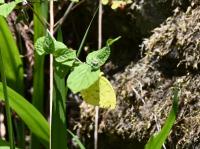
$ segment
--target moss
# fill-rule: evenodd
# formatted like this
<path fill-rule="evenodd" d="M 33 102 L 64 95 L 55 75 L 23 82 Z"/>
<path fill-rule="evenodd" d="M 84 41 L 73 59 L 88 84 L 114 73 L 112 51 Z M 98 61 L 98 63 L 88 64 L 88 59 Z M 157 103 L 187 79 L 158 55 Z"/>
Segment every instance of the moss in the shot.
<path fill-rule="evenodd" d="M 153 32 L 154 34 L 148 39 L 144 42 L 145 48 L 145 52 L 150 53 L 151 53 L 151 58 L 155 59 L 156 60 L 160 60 L 165 57 L 169 59 L 177 59 L 178 61 L 178 66 L 182 64 L 184 64 L 186 68 L 198 69 L 200 62 L 200 40 L 199 42 L 200 33 L 199 31 L 200 25 L 199 21 L 200 17 L 200 7 L 193 9 L 190 6 L 187 11 L 185 13 L 181 11 L 178 9 L 175 10 L 175 12 L 174 16 L 170 17 L 159 27 L 154 29 Z"/>

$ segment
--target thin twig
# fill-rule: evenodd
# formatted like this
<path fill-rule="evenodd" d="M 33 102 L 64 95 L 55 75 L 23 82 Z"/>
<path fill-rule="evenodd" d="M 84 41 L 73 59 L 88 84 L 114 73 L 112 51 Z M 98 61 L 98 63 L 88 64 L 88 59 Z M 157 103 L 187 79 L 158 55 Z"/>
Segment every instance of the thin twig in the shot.
<path fill-rule="evenodd" d="M 52 116 L 52 112 L 53 96 L 53 57 L 51 53 L 50 55 L 50 149 L 51 149 L 51 141 L 52 143 L 51 136 L 51 130 Z M 53 10 L 54 4 L 54 0 L 50 0 L 50 7 L 49 5 L 50 9 L 50 13 L 49 11 L 50 15 L 50 33 L 53 37 L 54 29 L 54 8 Z"/>
<path fill-rule="evenodd" d="M 63 16 L 56 22 L 54 26 L 56 26 L 54 30 L 54 32 L 56 32 L 58 28 L 62 25 L 68 15 L 74 4 L 74 2 L 73 3 L 72 1 L 66 10 Z"/>
<path fill-rule="evenodd" d="M 0 60 L 1 72 L 1 76 L 3 87 L 3 91 L 5 100 L 6 114 L 8 125 L 9 141 L 10 145 L 10 149 L 15 149 L 14 138 L 13 130 L 12 125 L 12 121 L 10 109 L 9 98 L 8 99 L 7 86 L 6 77 L 4 65 L 2 54 L 1 49 L 0 50 Z"/>
<path fill-rule="evenodd" d="M 102 45 L 102 14 L 103 10 L 101 0 L 99 0 L 99 6 L 98 21 L 98 49 L 101 49 Z M 97 105 L 95 108 L 95 124 L 94 139 L 94 149 L 97 149 L 98 147 L 98 128 L 99 112 L 99 108 Z"/>
<path fill-rule="evenodd" d="M 86 1 L 84 0 L 81 1 L 75 5 L 71 8 L 72 11 L 78 7 L 83 3 Z"/>

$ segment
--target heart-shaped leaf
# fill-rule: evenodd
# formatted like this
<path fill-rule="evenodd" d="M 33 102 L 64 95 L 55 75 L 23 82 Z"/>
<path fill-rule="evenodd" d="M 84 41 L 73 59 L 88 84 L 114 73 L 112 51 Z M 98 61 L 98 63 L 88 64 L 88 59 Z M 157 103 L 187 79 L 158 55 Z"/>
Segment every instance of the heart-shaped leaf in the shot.
<path fill-rule="evenodd" d="M 86 58 L 87 65 L 88 63 L 92 68 L 93 69 L 95 70 L 100 68 L 101 65 L 102 67 L 103 63 L 104 65 L 106 61 L 109 57 L 110 55 L 110 46 L 120 38 L 121 37 L 118 37 L 114 39 L 110 39 L 107 41 L 107 45 L 101 49 L 90 53 L 88 55 Z"/>
<path fill-rule="evenodd" d="M 95 71 L 92 70 L 91 66 L 90 66 L 87 64 L 83 63 L 76 67 L 74 69 L 70 74 L 67 80 L 67 84 L 69 88 L 70 88 L 73 93 L 75 93 L 80 92 L 80 91 L 85 89 L 92 85 L 93 83 L 97 81 L 99 77 L 100 71 L 99 69 Z"/>

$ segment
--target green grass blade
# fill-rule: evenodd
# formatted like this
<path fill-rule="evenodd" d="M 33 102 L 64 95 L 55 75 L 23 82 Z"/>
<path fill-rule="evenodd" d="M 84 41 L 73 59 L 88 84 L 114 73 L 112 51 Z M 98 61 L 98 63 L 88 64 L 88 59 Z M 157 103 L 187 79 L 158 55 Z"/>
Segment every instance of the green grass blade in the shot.
<path fill-rule="evenodd" d="M 156 134 L 151 137 L 150 138 L 146 145 L 145 144 L 145 149 L 161 149 L 161 148 L 169 134 L 172 127 L 176 119 L 176 115 L 178 110 L 178 102 L 179 98 L 178 93 L 179 93 L 179 89 L 176 87 L 173 92 L 173 105 L 168 117 L 163 127 L 160 132 Z"/>
<path fill-rule="evenodd" d="M 65 86 L 65 77 L 60 77 L 55 70 L 54 77 L 54 82 L 53 99 L 52 116 L 51 135 L 51 149 L 67 149 L 67 134 L 65 130 L 66 130 L 66 115 L 65 117 L 66 109 L 66 96 L 67 90 Z M 58 38 L 56 38 L 60 41 L 62 41 L 62 31 L 60 30 L 58 30 Z"/>
<path fill-rule="evenodd" d="M 33 91 L 34 89 L 33 95 L 32 102 L 35 107 L 42 113 L 43 113 L 43 109 L 44 93 L 44 56 L 39 56 L 35 51 L 35 62 L 34 66 L 33 83 Z M 46 28 L 42 22 L 40 20 L 36 14 L 36 13 L 45 19 L 47 19 L 48 13 L 48 1 L 41 3 L 34 3 L 33 10 L 34 8 L 34 42 L 40 37 L 44 35 L 45 35 L 46 29 Z M 40 148 L 40 145 L 37 139 L 33 134 L 31 137 L 31 148 L 33 149 Z"/>
<path fill-rule="evenodd" d="M 3 60 L 5 64 L 6 71 L 7 71 L 6 75 L 8 86 L 14 89 L 21 94 L 23 94 L 24 89 L 23 70 L 23 65 L 21 60 L 20 55 L 18 50 L 14 39 L 8 25 L 6 21 L 3 17 L 0 17 L 0 47 L 2 50 L 2 54 Z"/>
<path fill-rule="evenodd" d="M 54 84 L 53 101 L 52 116 L 51 135 L 51 148 L 54 149 L 58 149 L 64 148 L 62 149 L 67 149 L 67 134 L 65 130 L 66 130 L 66 120 L 65 116 L 66 108 L 66 93 L 65 82 L 65 78 L 61 78 L 56 72 L 54 75 Z"/>
<path fill-rule="evenodd" d="M 1 41 L 0 47 L 2 50 L 2 55 L 4 63 L 6 70 L 6 74 L 7 82 L 8 86 L 15 90 L 19 93 L 23 95 L 24 91 L 24 81 L 23 77 L 24 75 L 23 70 L 23 66 L 17 46 L 12 34 L 6 21 L 3 17 L 0 17 L 0 43 Z M 14 119 L 14 123 L 17 128 L 16 131 L 17 135 L 16 140 L 19 146 L 23 148 L 25 143 L 24 129 L 24 125 L 23 122 L 15 120 Z"/>
<path fill-rule="evenodd" d="M 32 133 L 38 137 L 38 140 L 48 148 L 49 142 L 49 127 L 48 123 L 38 110 L 32 105 L 24 98 L 19 94 L 13 90 L 11 88 L 7 87 L 8 91 L 8 97 L 10 100 L 10 106 L 18 115 L 25 123 L 31 131 Z M 0 100 L 4 100 L 3 91 L 3 87 L 1 82 L 0 84 Z"/>
<path fill-rule="evenodd" d="M 68 132 L 72 137 L 72 139 L 74 139 L 79 146 L 80 149 L 86 149 L 82 143 L 81 142 L 76 135 L 75 135 L 69 130 L 67 130 Z"/>
<path fill-rule="evenodd" d="M 33 86 L 34 90 L 33 97 L 32 101 L 34 106 L 41 112 L 43 113 L 44 88 L 44 56 L 39 56 L 35 51 L 35 58 L 34 73 L 34 77 Z M 46 29 L 42 23 L 41 22 L 35 14 L 34 16 L 34 42 L 40 37 L 45 35 Z M 48 2 L 44 2 L 42 3 L 34 3 L 34 10 L 36 13 L 41 15 L 42 17 L 47 18 L 48 8 Z"/>
<path fill-rule="evenodd" d="M 57 41 L 63 42 L 63 38 L 62 31 L 61 27 L 59 27 L 57 33 Z"/>
<path fill-rule="evenodd" d="M 88 26 L 82 40 L 78 50 L 77 52 L 77 56 L 78 58 L 80 54 L 84 44 L 87 36 L 88 34 L 93 21 L 98 11 L 98 8 L 97 8 Z"/>
<path fill-rule="evenodd" d="M 12 122 L 11 114 L 10 109 L 10 105 L 7 91 L 7 87 L 6 76 L 5 68 L 2 56 L 2 52 L 1 51 L 3 49 L 0 49 L 0 58 L 1 72 L 1 79 L 3 83 L 3 91 L 5 102 L 6 112 L 6 116 L 8 124 L 8 128 L 9 138 L 10 148 L 13 149 L 15 148 L 14 139 L 13 129 Z"/>

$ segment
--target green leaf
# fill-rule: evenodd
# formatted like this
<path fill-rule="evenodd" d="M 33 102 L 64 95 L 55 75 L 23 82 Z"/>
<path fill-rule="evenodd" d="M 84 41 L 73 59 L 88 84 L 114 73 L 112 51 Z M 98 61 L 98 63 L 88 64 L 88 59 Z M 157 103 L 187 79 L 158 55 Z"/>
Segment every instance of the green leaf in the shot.
<path fill-rule="evenodd" d="M 22 0 L 18 0 L 7 3 L 6 4 L 4 0 L 0 0 L 0 4 L 3 3 L 5 3 L 1 5 L 0 8 L 0 16 L 2 16 L 6 18 L 13 10 L 16 6 L 18 3 L 22 2 Z"/>
<path fill-rule="evenodd" d="M 73 134 L 70 130 L 67 130 L 69 134 L 74 138 L 71 139 L 75 140 L 78 145 L 79 145 L 80 149 L 86 149 L 77 136 Z"/>
<path fill-rule="evenodd" d="M 1 4 L 5 3 L 5 0 L 0 0 L 0 4 Z"/>
<path fill-rule="evenodd" d="M 34 45 L 35 49 L 39 56 L 40 55 L 44 55 L 46 53 L 43 47 L 43 42 L 44 44 L 45 37 L 44 36 L 39 38 L 36 40 L 36 41 Z"/>
<path fill-rule="evenodd" d="M 83 63 L 76 67 L 74 69 L 70 74 L 67 80 L 67 84 L 69 88 L 70 88 L 73 93 L 76 93 L 87 88 L 97 81 L 99 77 L 100 71 L 99 69 L 95 71 L 92 70 L 91 66 L 90 66 L 87 64 Z"/>
<path fill-rule="evenodd" d="M 54 71 L 54 80 L 53 93 L 52 112 L 51 131 L 51 141 L 51 149 L 65 149 L 69 148 L 67 146 L 68 139 L 66 131 L 65 133 L 66 127 L 66 100 L 67 94 L 66 81 L 65 79 L 66 75 L 60 76 L 60 70 L 56 71 Z M 66 72 L 69 72 L 69 67 L 62 65 L 62 64 L 55 61 L 54 62 L 54 69 L 57 68 L 55 65 L 57 62 L 58 66 L 58 68 L 66 67 L 64 70 L 64 68 L 62 69 Z M 62 31 L 59 26 L 57 40 L 62 41 Z"/>
<path fill-rule="evenodd" d="M 51 134 L 51 140 L 52 138 L 51 145 L 51 149 L 68 149 L 67 144 L 67 134 L 65 130 L 66 130 L 66 95 L 67 91 L 65 87 L 65 77 L 63 78 L 56 74 L 58 73 L 54 73 L 54 81 L 53 98 L 52 115 Z"/>
<path fill-rule="evenodd" d="M 23 2 L 25 0 L 15 0 L 15 1 L 17 4 Z"/>
<path fill-rule="evenodd" d="M 178 110 L 178 105 L 179 95 L 178 97 L 179 90 L 176 86 L 173 92 L 174 95 L 173 100 L 173 105 L 168 117 L 163 127 L 160 132 L 155 134 L 151 137 L 150 138 L 145 146 L 145 149 L 161 149 L 161 148 L 170 132 L 171 129 L 176 119 L 176 115 Z"/>
<path fill-rule="evenodd" d="M 100 66 L 102 66 L 106 61 L 110 55 L 110 49 L 109 47 L 105 47 L 101 49 L 90 53 L 88 55 L 86 58 L 86 60 L 87 64 L 88 64 L 95 70 L 100 68 Z"/>
<path fill-rule="evenodd" d="M 65 48 L 67 49 L 59 49 L 56 53 L 60 56 L 55 57 L 55 61 L 63 64 L 64 65 L 72 67 L 73 64 L 76 57 L 76 51 L 74 50 L 69 49 Z"/>
<path fill-rule="evenodd" d="M 11 32 L 7 23 L 4 17 L 0 16 L 0 47 L 2 50 L 2 55 L 6 70 L 6 76 L 8 84 L 8 86 L 17 91 L 18 93 L 23 94 L 24 86 L 24 77 L 22 60 L 21 60 L 18 48 L 17 49 L 16 43 Z"/>
<path fill-rule="evenodd" d="M 101 0 L 101 1 L 103 5 L 107 5 L 109 2 L 109 0 Z"/>
<path fill-rule="evenodd" d="M 55 51 L 53 52 L 54 56 L 59 56 L 59 52 L 57 55 L 57 51 L 58 52 L 60 51 L 58 50 L 67 49 L 69 48 L 62 42 L 54 40 L 54 43 Z"/>
<path fill-rule="evenodd" d="M 18 115 L 25 123 L 31 131 L 31 132 L 37 136 L 39 141 L 47 147 L 48 147 L 50 134 L 49 133 L 49 127 L 48 123 L 38 110 L 25 99 L 23 97 L 13 90 L 11 88 L 7 87 L 8 91 L 8 96 L 10 104 L 10 106 Z M 0 83 L 0 100 L 4 100 L 3 90 L 2 83 Z"/>
<path fill-rule="evenodd" d="M 110 46 L 121 38 L 121 36 L 118 37 L 114 39 L 108 39 L 106 43 L 108 47 L 109 46 Z"/>
<path fill-rule="evenodd" d="M 2 50 L 2 55 L 4 63 L 6 70 L 6 77 L 8 86 L 10 87 L 22 95 L 24 94 L 24 75 L 23 66 L 19 50 L 17 47 L 15 39 L 14 40 L 13 35 L 11 32 L 8 24 L 6 20 L 3 16 L 0 16 L 0 43 L 1 41 L 0 47 Z M 23 147 L 25 141 L 24 136 L 25 138 L 24 131 L 24 125 L 22 121 L 20 120 L 16 120 L 15 118 L 14 123 L 15 127 L 17 127 L 16 132 L 16 141 L 18 142 L 18 146 Z"/>
<path fill-rule="evenodd" d="M 44 51 L 49 54 L 54 52 L 55 50 L 55 42 L 54 44 L 55 39 L 51 36 L 49 32 L 47 32 L 47 33 L 44 40 L 43 47 Z"/>
<path fill-rule="evenodd" d="M 114 39 L 110 39 L 107 41 L 107 45 L 101 49 L 90 53 L 88 55 L 86 58 L 86 60 L 87 64 L 88 64 L 95 70 L 100 68 L 101 65 L 102 67 L 103 63 L 104 65 L 106 61 L 110 55 L 110 45 L 111 45 L 119 39 L 121 37 L 119 37 Z"/>
<path fill-rule="evenodd" d="M 59 63 L 62 63 L 63 65 L 70 66 L 70 68 L 73 64 L 76 57 L 76 51 L 68 48 L 64 43 L 58 41 L 54 41 L 55 49 L 54 53 L 53 51 L 53 56 L 55 57 L 55 61 Z"/>
<path fill-rule="evenodd" d="M 44 98 L 44 61 L 45 57 L 44 55 L 42 56 L 37 54 L 35 50 L 34 53 L 34 58 L 35 64 L 34 62 L 33 87 L 33 92 L 32 103 L 42 114 L 44 111 L 44 100 L 46 100 L 46 98 Z M 34 33 L 34 41 L 35 43 L 38 38 L 46 35 L 46 27 L 38 16 L 38 15 L 45 20 L 49 19 L 48 18 L 48 6 L 49 2 L 48 1 L 44 1 L 41 3 L 33 3 L 34 15 L 33 14 Z M 31 149 L 37 149 L 41 148 L 41 145 L 37 138 L 34 134 L 31 134 Z"/>
<path fill-rule="evenodd" d="M 13 1 L 13 2 L 2 4 L 0 7 L 0 15 L 4 17 L 7 17 L 12 11 L 15 7 L 16 7 L 17 3 Z"/>

